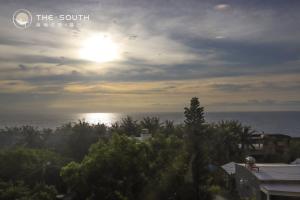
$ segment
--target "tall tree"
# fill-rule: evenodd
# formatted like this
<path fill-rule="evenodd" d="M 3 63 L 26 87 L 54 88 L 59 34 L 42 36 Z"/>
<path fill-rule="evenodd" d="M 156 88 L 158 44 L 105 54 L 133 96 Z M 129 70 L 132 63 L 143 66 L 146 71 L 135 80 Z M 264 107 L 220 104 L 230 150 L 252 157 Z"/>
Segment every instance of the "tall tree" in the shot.
<path fill-rule="evenodd" d="M 204 145 L 205 133 L 205 129 L 204 108 L 200 106 L 200 103 L 197 97 L 193 97 L 190 102 L 190 108 L 185 107 L 185 123 L 187 134 L 187 139 L 191 161 L 191 166 L 192 176 L 195 193 L 195 199 L 200 200 L 200 195 L 204 199 L 206 199 L 205 196 L 207 193 L 205 187 L 203 187 L 207 185 L 207 167 L 208 163 L 207 160 L 207 156 Z"/>
<path fill-rule="evenodd" d="M 189 108 L 185 107 L 184 109 L 186 110 L 184 111 L 185 117 L 185 124 L 189 129 L 194 131 L 195 132 L 199 132 L 200 129 L 203 125 L 205 121 L 204 116 L 204 108 L 200 106 L 200 103 L 198 98 L 197 97 L 193 97 L 190 102 L 190 106 Z"/>

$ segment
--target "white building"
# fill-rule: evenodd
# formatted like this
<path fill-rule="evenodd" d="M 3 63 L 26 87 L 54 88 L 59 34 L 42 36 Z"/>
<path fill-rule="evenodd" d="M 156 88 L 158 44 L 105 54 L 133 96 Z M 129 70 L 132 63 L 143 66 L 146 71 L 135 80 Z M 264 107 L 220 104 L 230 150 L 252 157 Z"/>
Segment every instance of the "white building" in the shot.
<path fill-rule="evenodd" d="M 236 188 L 241 198 L 244 199 L 268 200 L 300 200 L 300 165 L 288 164 L 255 164 L 255 168 L 252 168 L 244 164 L 233 163 L 229 163 L 221 167 L 230 175 L 234 175 Z"/>

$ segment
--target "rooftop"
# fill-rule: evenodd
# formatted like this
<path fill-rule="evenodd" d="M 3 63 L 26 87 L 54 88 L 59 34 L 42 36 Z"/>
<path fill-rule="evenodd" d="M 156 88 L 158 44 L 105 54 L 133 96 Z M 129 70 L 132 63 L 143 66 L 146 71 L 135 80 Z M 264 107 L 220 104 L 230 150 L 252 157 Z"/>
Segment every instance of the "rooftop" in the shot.
<path fill-rule="evenodd" d="M 231 175 L 235 174 L 235 167 L 236 163 L 235 162 L 232 162 L 228 163 L 224 165 L 221 166 L 222 169 L 226 171 L 227 174 Z"/>
<path fill-rule="evenodd" d="M 261 191 L 262 191 L 268 195 L 290 196 L 293 197 L 300 197 L 300 165 L 295 164 L 273 163 L 258 163 L 254 165 L 260 169 L 258 170 L 255 168 L 252 170 L 244 164 L 231 162 L 221 166 L 227 173 L 231 175 L 236 174 L 236 166 L 240 166 L 246 170 L 249 170 L 253 176 L 254 176 L 259 180 L 258 183 Z M 236 175 L 243 176 L 243 173 Z"/>
<path fill-rule="evenodd" d="M 270 193 L 277 192 L 294 193 L 300 194 L 300 184 L 286 184 L 270 183 L 272 184 L 267 183 L 265 184 L 261 184 L 260 186 L 261 190 L 265 190 L 269 192 Z"/>
<path fill-rule="evenodd" d="M 256 166 L 259 167 L 259 171 L 253 170 L 253 174 L 260 180 L 263 181 L 293 180 L 295 180 L 300 181 L 300 165 L 294 164 L 274 163 L 257 163 Z M 230 175 L 234 175 L 236 171 L 236 165 L 245 166 L 245 164 L 243 163 L 239 163 L 231 162 L 226 164 L 221 166 L 221 167 L 226 173 Z"/>
<path fill-rule="evenodd" d="M 299 181 L 300 183 L 300 165 L 280 164 L 257 164 L 255 165 L 259 167 L 259 171 L 253 171 L 252 173 L 256 176 L 258 180 L 263 181 Z"/>
<path fill-rule="evenodd" d="M 290 163 L 290 164 L 299 165 L 300 165 L 300 158 L 297 158 L 296 160 Z"/>

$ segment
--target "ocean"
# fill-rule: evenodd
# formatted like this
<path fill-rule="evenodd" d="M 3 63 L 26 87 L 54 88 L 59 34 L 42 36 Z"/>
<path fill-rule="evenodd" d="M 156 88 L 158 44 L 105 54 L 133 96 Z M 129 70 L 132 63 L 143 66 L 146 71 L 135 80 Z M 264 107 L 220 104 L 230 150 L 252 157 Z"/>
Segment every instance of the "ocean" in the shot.
<path fill-rule="evenodd" d="M 131 115 L 134 119 L 139 120 L 146 116 L 158 116 L 162 121 L 167 120 L 172 120 L 176 123 L 180 123 L 184 121 L 184 117 L 183 113 L 175 112 L 171 112 L 167 113 L 162 113 L 88 113 L 66 114 L 0 114 L 0 127 L 8 126 L 9 127 L 15 126 L 30 125 L 41 128 L 55 128 L 69 122 L 75 122 L 79 120 L 84 120 L 90 123 L 104 123 L 108 125 L 114 122 L 119 121 L 127 115 Z M 207 122 L 217 122 L 223 120 L 239 120 L 242 124 L 251 126 L 255 130 L 259 132 L 282 134 L 286 134 L 295 137 L 300 137 L 300 112 L 209 112 L 204 115 Z"/>

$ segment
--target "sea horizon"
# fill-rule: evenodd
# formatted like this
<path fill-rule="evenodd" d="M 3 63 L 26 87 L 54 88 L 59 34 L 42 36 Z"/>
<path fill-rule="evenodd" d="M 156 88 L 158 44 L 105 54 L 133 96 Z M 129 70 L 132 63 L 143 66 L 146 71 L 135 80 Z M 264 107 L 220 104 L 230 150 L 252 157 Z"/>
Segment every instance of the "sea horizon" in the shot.
<path fill-rule="evenodd" d="M 67 123 L 78 122 L 79 120 L 83 120 L 92 124 L 103 123 L 109 126 L 113 123 L 119 121 L 128 115 L 132 117 L 135 120 L 141 120 L 147 116 L 160 118 L 161 121 L 170 120 L 177 124 L 184 122 L 184 112 L 104 112 L 100 113 L 96 112 L 90 113 L 63 113 L 65 114 L 57 113 L 45 113 L 41 114 L 33 113 L 21 113 L 17 114 L 11 113 L 0 113 L 0 128 L 9 127 L 13 127 L 27 125 L 33 126 L 39 128 L 50 128 L 54 129 Z M 300 124 L 298 123 L 300 120 L 300 111 L 231 111 L 233 112 L 226 111 L 218 112 L 214 111 L 205 112 L 205 118 L 208 123 L 216 123 L 223 120 L 235 120 L 239 121 L 244 125 L 251 126 L 254 131 L 275 134 L 286 134 L 295 137 L 300 137 Z"/>

